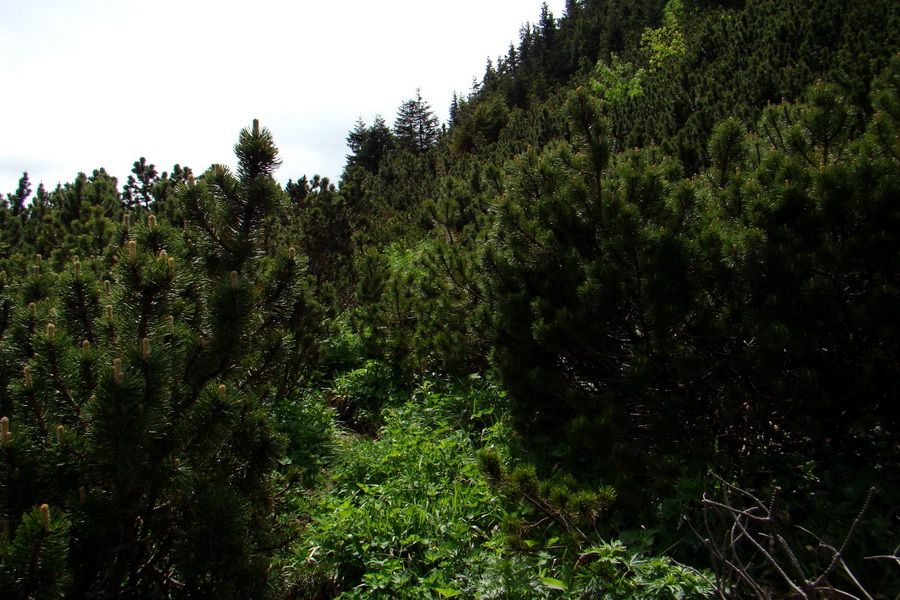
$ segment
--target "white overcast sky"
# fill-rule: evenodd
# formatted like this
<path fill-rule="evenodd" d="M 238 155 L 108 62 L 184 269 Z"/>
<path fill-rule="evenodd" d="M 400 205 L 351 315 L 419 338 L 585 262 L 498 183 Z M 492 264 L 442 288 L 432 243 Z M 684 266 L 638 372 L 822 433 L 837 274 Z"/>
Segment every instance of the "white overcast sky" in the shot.
<path fill-rule="evenodd" d="M 399 105 L 420 91 L 444 123 L 453 92 L 469 93 L 474 78 L 482 78 L 487 59 L 505 55 L 511 42 L 517 43 L 521 25 L 538 21 L 542 0 L 280 0 L 0 0 L 0 193 L 13 192 L 23 171 L 28 171 L 33 191 L 41 181 L 48 190 L 75 179 L 78 172 L 103 167 L 124 184 L 133 162 L 143 155 L 162 172 L 178 163 L 200 173 L 213 162 L 233 165 L 233 147 L 240 130 L 257 118 L 272 131 L 284 162 L 276 175 L 281 182 L 317 173 L 338 180 L 347 150 L 345 138 L 359 116 L 369 124 L 378 113 L 391 125 Z M 546 0 L 555 17 L 561 17 L 566 0 Z"/>

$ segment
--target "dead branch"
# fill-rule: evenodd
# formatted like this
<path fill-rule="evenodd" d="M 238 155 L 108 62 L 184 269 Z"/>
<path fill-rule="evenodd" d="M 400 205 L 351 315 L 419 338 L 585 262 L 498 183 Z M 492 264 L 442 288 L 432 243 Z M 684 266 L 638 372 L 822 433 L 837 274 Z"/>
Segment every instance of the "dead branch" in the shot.
<path fill-rule="evenodd" d="M 819 598 L 845 598 L 849 600 L 874 600 L 850 568 L 845 559 L 849 545 L 872 501 L 876 492 L 874 487 L 869 490 L 865 503 L 849 528 L 839 548 L 830 545 L 808 530 L 798 527 L 816 540 L 820 550 L 827 551 L 830 556 L 830 563 L 818 573 L 809 575 L 795 552 L 780 531 L 783 520 L 778 509 L 781 490 L 776 488 L 767 504 L 753 494 L 713 474 L 713 478 L 719 483 L 718 497 L 713 498 L 705 491 L 702 498 L 704 535 L 694 531 L 708 549 L 716 569 L 717 593 L 722 600 L 742 597 L 739 588 L 742 583 L 757 599 L 769 600 L 773 593 L 768 589 L 760 572 L 763 568 L 774 573 L 789 589 L 793 597 L 808 600 Z M 834 586 L 829 577 L 839 569 L 852 582 L 851 591 Z M 896 551 L 893 556 L 874 556 L 865 558 L 894 560 L 900 565 L 900 556 Z"/>

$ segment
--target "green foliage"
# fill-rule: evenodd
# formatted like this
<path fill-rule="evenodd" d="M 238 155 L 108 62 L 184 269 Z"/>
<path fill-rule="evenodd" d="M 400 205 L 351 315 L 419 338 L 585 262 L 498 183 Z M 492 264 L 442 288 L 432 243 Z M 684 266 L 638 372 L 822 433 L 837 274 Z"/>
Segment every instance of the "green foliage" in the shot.
<path fill-rule="evenodd" d="M 714 126 L 723 118 L 736 117 L 746 126 L 754 123 L 768 102 L 795 101 L 818 79 L 839 82 L 853 107 L 864 108 L 872 81 L 886 65 L 899 46 L 895 15 L 890 2 L 873 2 L 849 6 L 836 0 L 772 2 L 670 2 L 652 0 L 626 3 L 570 3 L 563 18 L 556 22 L 549 13 L 542 14 L 538 25 L 523 28 L 518 46 L 489 68 L 469 98 L 458 99 L 457 126 L 450 128 L 450 137 L 458 140 L 457 149 L 481 151 L 469 142 L 475 119 L 489 108 L 494 113 L 498 95 L 505 99 L 506 106 L 535 114 L 563 87 L 599 83 L 618 97 L 622 81 L 621 65 L 629 65 L 640 76 L 640 88 L 654 90 L 651 94 L 632 94 L 608 107 L 617 149 L 650 145 L 654 140 L 679 158 L 687 171 L 693 172 L 709 164 L 704 148 Z M 506 138 L 522 125 L 511 117 L 497 138 Z"/>
<path fill-rule="evenodd" d="M 432 112 L 428 103 L 422 99 L 420 91 L 418 89 L 415 98 L 406 101 L 400 106 L 393 128 L 393 136 L 399 150 L 419 154 L 424 153 L 434 146 L 437 140 L 439 131 L 437 118 Z"/>
<path fill-rule="evenodd" d="M 320 478 L 324 467 L 332 458 L 336 450 L 334 439 L 337 434 L 336 419 L 336 409 L 313 395 L 296 395 L 281 401 L 275 408 L 278 421 L 278 431 L 285 437 L 287 444 L 281 464 L 291 466 L 295 475 L 302 477 L 306 483 L 313 484 Z"/>
<path fill-rule="evenodd" d="M 585 564 L 584 573 L 577 575 L 570 590 L 571 597 L 612 598 L 651 598 L 669 600 L 712 597 L 715 591 L 709 577 L 696 570 L 674 562 L 666 557 L 645 557 L 630 552 L 620 543 L 614 542 L 589 549 L 582 557 Z"/>
<path fill-rule="evenodd" d="M 614 105 L 622 103 L 629 99 L 637 98 L 644 93 L 642 82 L 645 73 L 644 69 L 637 69 L 632 64 L 621 60 L 617 55 L 613 55 L 610 65 L 600 61 L 596 64 L 590 82 L 593 91 L 596 96 Z"/>
<path fill-rule="evenodd" d="M 0 534 L 0 582 L 5 592 L 16 597 L 41 599 L 60 597 L 71 582 L 72 574 L 67 560 L 70 523 L 64 514 L 44 504 L 23 515 L 21 524 L 17 527 L 15 536 L 11 541 L 7 530 Z"/>
<path fill-rule="evenodd" d="M 366 126 L 364 121 L 360 118 L 348 136 L 347 143 L 352 153 L 347 158 L 347 171 L 359 167 L 373 173 L 377 173 L 381 162 L 385 155 L 393 150 L 395 142 L 393 134 L 381 116 L 376 116 L 371 127 Z"/>
<path fill-rule="evenodd" d="M 486 341 L 480 326 L 480 306 L 483 299 L 476 272 L 477 253 L 491 219 L 485 214 L 490 195 L 495 189 L 489 179 L 498 175 L 493 168 L 484 174 L 476 164 L 470 167 L 468 181 L 449 176 L 443 180 L 441 200 L 424 202 L 423 219 L 431 229 L 414 249 L 403 252 L 395 245 L 382 254 L 371 253 L 364 257 L 361 275 L 359 322 L 367 327 L 359 330 L 370 351 L 381 357 L 391 356 L 394 363 L 412 372 L 441 372 L 458 376 L 485 370 Z"/>
<path fill-rule="evenodd" d="M 458 194 L 439 203 L 426 203 L 425 211 L 435 227 L 415 249 L 402 251 L 396 245 L 381 253 L 371 250 L 359 262 L 359 307 L 353 312 L 353 322 L 363 341 L 364 347 L 369 356 L 389 361 L 403 373 L 440 372 L 453 375 L 463 375 L 486 370 L 486 341 L 482 331 L 479 307 L 483 299 L 476 274 L 474 264 L 487 219 L 476 217 L 485 194 L 474 197 L 468 185 L 455 190 Z"/>
<path fill-rule="evenodd" d="M 477 567 L 479 547 L 488 536 L 493 508 L 492 494 L 480 476 L 472 455 L 471 443 L 484 444 L 498 436 L 498 425 L 469 432 L 465 422 L 479 413 L 455 414 L 446 406 L 451 399 L 425 385 L 413 400 L 384 412 L 384 425 L 375 439 L 346 436 L 340 444 L 330 486 L 312 510 L 314 516 L 298 559 L 308 572 L 306 585 L 318 590 L 333 589 L 344 598 L 365 597 L 377 594 L 409 598 L 451 594 L 467 587 L 467 581 L 459 575 Z M 471 423 L 481 423 L 483 413 Z"/>
<path fill-rule="evenodd" d="M 384 410 L 397 403 L 397 399 L 402 397 L 408 386 L 408 381 L 398 374 L 397 370 L 386 363 L 369 360 L 362 366 L 335 377 L 326 393 L 328 403 L 336 408 L 340 419 L 353 429 L 363 433 L 371 433 L 377 431 L 382 422 Z"/>
<path fill-rule="evenodd" d="M 306 268 L 315 279 L 316 293 L 324 298 L 333 293 L 336 295 L 335 302 L 340 309 L 346 304 L 356 282 L 353 266 L 353 210 L 345 196 L 338 193 L 328 179 L 315 176 L 309 181 L 304 177 L 296 182 L 289 181 L 285 189 L 290 201 L 279 227 L 273 227 L 272 240 L 279 236 L 278 243 L 295 247 L 307 258 Z"/>
<path fill-rule="evenodd" d="M 583 91 L 570 102 L 575 153 L 566 145 L 530 152 L 516 161 L 486 257 L 490 274 L 485 283 L 494 330 L 493 360 L 509 390 L 521 428 L 566 438 L 574 453 L 591 455 L 590 468 L 620 475 L 615 484 L 623 492 L 669 485 L 680 468 L 713 465 L 745 471 L 753 464 L 772 465 L 779 453 L 796 452 L 846 461 L 855 448 L 870 447 L 875 422 L 895 433 L 899 422 L 889 401 L 894 376 L 882 369 L 894 354 L 894 312 L 882 303 L 896 288 L 895 215 L 889 203 L 897 184 L 894 159 L 883 153 L 884 144 L 870 135 L 860 135 L 855 114 L 835 87 L 820 83 L 809 89 L 809 104 L 772 106 L 764 114 L 755 137 L 731 120 L 718 125 L 708 145 L 714 164 L 698 178 L 682 181 L 678 165 L 653 147 L 611 156 L 600 108 Z"/>
<path fill-rule="evenodd" d="M 897 127 L 900 122 L 900 56 L 894 56 L 889 67 L 873 86 L 872 99 L 872 106 L 875 112 L 870 127 L 871 134 L 878 140 L 878 144 L 885 153 L 896 158 L 900 155 L 900 132 Z"/>
<path fill-rule="evenodd" d="M 351 316 L 354 329 L 361 339 L 365 353 L 369 356 L 386 361 L 395 366 L 398 373 L 412 374 L 418 370 L 418 362 L 413 347 L 413 336 L 415 329 L 414 302 L 413 275 L 409 272 L 411 252 L 394 252 L 392 256 L 371 249 L 362 256 L 357 266 L 359 275 L 358 302 L 357 308 Z"/>
<path fill-rule="evenodd" d="M 685 55 L 686 51 L 684 37 L 681 31 L 681 23 L 684 19 L 684 8 L 680 0 L 669 0 L 663 12 L 662 27 L 655 29 L 646 29 L 641 38 L 643 50 L 648 54 L 648 62 L 651 69 L 659 69 L 670 67 L 672 63 Z"/>
<path fill-rule="evenodd" d="M 310 597 L 479 598 L 510 598 L 581 597 L 589 593 L 620 597 L 696 598 L 709 597 L 709 585 L 699 573 L 665 559 L 644 559 L 617 543 L 585 546 L 583 552 L 570 555 L 549 528 L 533 519 L 532 507 L 515 499 L 532 476 L 517 476 L 517 486 L 498 495 L 497 481 L 481 477 L 483 465 L 493 457 L 505 474 L 509 472 L 511 432 L 499 417 L 502 404 L 494 387 L 473 380 L 467 385 L 425 381 L 405 404 L 386 410 L 383 427 L 376 438 L 343 437 L 331 471 L 330 483 L 309 506 L 311 517 L 303 545 L 297 547 L 296 564 L 298 570 L 296 594 Z M 569 478 L 535 491 L 548 494 L 568 509 L 554 516 L 583 514 L 594 520 L 597 503 L 608 502 L 614 494 L 608 488 L 592 494 L 579 489 Z M 516 522 L 529 531 L 529 543 L 510 544 L 508 533 Z"/>
<path fill-rule="evenodd" d="M 301 257 L 286 249 L 273 256 L 261 257 L 260 225 L 277 206 L 280 192 L 272 177 L 277 155 L 269 133 L 256 126 L 242 132 L 237 148 L 239 179 L 217 166 L 177 190 L 193 219 L 191 228 L 183 232 L 151 215 L 138 224 L 126 219 L 116 235 L 122 245 L 102 259 L 73 260 L 59 275 L 39 264 L 8 282 L 3 295 L 13 317 L 0 334 L 0 347 L 5 363 L 3 386 L 4 438 L 0 454 L 0 512 L 7 523 L 27 515 L 6 534 L 3 574 L 14 579 L 15 597 L 65 593 L 75 596 L 265 597 L 273 551 L 290 535 L 291 528 L 280 525 L 273 510 L 278 499 L 271 478 L 283 448 L 270 414 L 274 401 L 300 387 L 317 358 L 317 342 L 325 328 L 321 310 L 311 297 Z M 47 503 L 58 513 L 41 527 L 31 507 Z"/>
<path fill-rule="evenodd" d="M 476 103 L 471 104 L 465 101 L 457 101 L 455 115 L 458 125 L 452 129 L 451 145 L 458 152 L 474 152 L 480 149 L 485 149 L 498 140 L 501 132 L 508 125 L 510 118 L 510 111 L 503 97 L 499 92 L 496 92 Z"/>
<path fill-rule="evenodd" d="M 122 189 L 102 168 L 49 191 L 23 178 L 0 206 L 0 521 L 0 586 L 13 597 L 243 597 L 700 598 L 714 593 L 703 565 L 703 545 L 687 532 L 702 520 L 703 495 L 739 481 L 749 494 L 780 499 L 768 523 L 795 549 L 847 535 L 846 565 L 880 595 L 892 597 L 897 496 L 898 344 L 900 65 L 896 7 L 891 2 L 646 0 L 601 3 L 571 0 L 558 20 L 547 7 L 465 97 L 455 97 L 446 131 L 419 95 L 401 104 L 393 130 L 380 117 L 349 132 L 347 165 L 338 187 L 317 176 L 277 185 L 278 158 L 271 133 L 255 124 L 239 134 L 237 171 L 215 165 L 198 177 L 177 165 L 169 175 L 140 158 Z M 748 590 L 774 590 L 785 581 L 753 566 Z M 811 555 L 798 562 L 824 573 L 835 560 Z M 735 524 L 725 518 L 706 538 L 719 540 Z M 727 477 L 715 483 L 700 477 L 710 466 Z M 742 593 L 719 580 L 719 595 Z"/>
<path fill-rule="evenodd" d="M 9 204 L 9 208 L 12 216 L 17 216 L 23 212 L 26 202 L 31 195 L 31 186 L 27 172 L 22 174 L 15 192 L 9 194 L 4 202 Z"/>
<path fill-rule="evenodd" d="M 244 266 L 261 245 L 265 247 L 267 240 L 259 240 L 265 232 L 263 225 L 266 216 L 279 209 L 284 195 L 272 176 L 279 163 L 270 131 L 260 128 L 256 120 L 252 130 L 243 130 L 234 151 L 239 159 L 236 179 L 224 165 L 214 165 L 197 181 L 180 188 L 179 197 L 193 226 L 191 232 L 199 246 L 198 253 L 203 257 L 209 270 L 217 275 L 236 271 L 241 275 Z"/>

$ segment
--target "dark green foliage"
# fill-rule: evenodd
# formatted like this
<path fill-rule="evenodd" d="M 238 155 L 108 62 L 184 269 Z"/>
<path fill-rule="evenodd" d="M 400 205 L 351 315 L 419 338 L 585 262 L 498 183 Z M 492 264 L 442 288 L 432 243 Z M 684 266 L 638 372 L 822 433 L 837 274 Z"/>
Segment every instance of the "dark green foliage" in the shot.
<path fill-rule="evenodd" d="M 437 118 L 433 113 L 428 103 L 423 100 L 418 89 L 415 98 L 405 101 L 400 107 L 393 128 L 393 136 L 399 150 L 419 154 L 425 152 L 434 146 L 437 140 L 439 131 Z M 378 120 L 373 128 L 373 133 L 376 143 L 386 138 L 379 128 Z"/>
<path fill-rule="evenodd" d="M 542 8 L 537 24 L 528 24 L 522 29 L 518 46 L 511 46 L 507 56 L 501 58 L 495 68 L 490 66 L 474 96 L 489 95 L 498 91 L 502 93 L 509 106 L 525 109 L 551 95 L 574 75 L 582 74 L 599 60 L 607 60 L 609 56 L 637 47 L 643 29 L 659 23 L 665 2 L 660 0 L 644 0 L 637 2 L 569 2 L 562 18 L 557 20 L 545 4 Z"/>
<path fill-rule="evenodd" d="M 358 307 L 351 316 L 352 326 L 360 337 L 367 355 L 388 361 L 397 368 L 398 373 L 410 374 L 421 371 L 421 357 L 415 352 L 414 337 L 416 328 L 414 276 L 412 272 L 414 268 L 412 253 L 383 254 L 370 250 L 358 259 L 359 292 Z"/>
<path fill-rule="evenodd" d="M 510 111 L 500 93 L 495 93 L 472 105 L 464 101 L 457 101 L 454 114 L 458 124 L 453 130 L 452 145 L 457 152 L 473 152 L 494 143 L 499 139 L 500 133 L 508 124 Z"/>
<path fill-rule="evenodd" d="M 573 97 L 569 105 L 573 134 L 580 142 L 576 153 L 562 146 L 523 156 L 514 167 L 507 202 L 500 207 L 495 236 L 485 255 L 488 293 L 494 328 L 494 361 L 515 400 L 514 408 L 522 424 L 545 430 L 571 427 L 571 441 L 594 439 L 603 444 L 589 453 L 595 468 L 604 460 L 612 461 L 608 468 L 624 477 L 640 475 L 639 463 L 658 464 L 661 457 L 642 439 L 642 431 L 661 441 L 660 428 L 670 423 L 683 391 L 675 372 L 660 365 L 660 356 L 679 351 L 704 317 L 696 309 L 691 284 L 691 258 L 683 233 L 687 224 L 684 210 L 666 197 L 677 190 L 678 166 L 653 148 L 627 153 L 610 163 L 610 151 L 604 123 L 593 100 L 584 92 Z M 668 408 L 662 411 L 653 398 L 666 396 Z M 594 431 L 585 436 L 577 432 L 588 425 Z M 690 198 L 689 187 L 677 192 Z"/>
<path fill-rule="evenodd" d="M 289 244 L 299 249 L 306 256 L 308 272 L 316 279 L 316 289 L 321 293 L 330 285 L 336 293 L 339 306 L 346 303 L 355 283 L 353 271 L 353 211 L 345 195 L 339 193 L 327 178 L 314 177 L 310 182 L 304 177 L 296 182 L 289 181 L 285 189 L 289 197 L 290 202 L 281 231 Z"/>
<path fill-rule="evenodd" d="M 0 565 L 0 577 L 4 583 L 4 593 L 13 597 L 45 599 L 61 597 L 71 582 L 71 571 L 67 561 L 70 523 L 63 513 L 44 504 L 23 515 L 22 522 L 18 525 L 16 538 L 11 541 L 5 536 L 0 541 L 0 555 L 5 559 Z"/>
<path fill-rule="evenodd" d="M 307 561 L 304 553 L 302 571 L 307 595 L 344 592 L 342 597 L 368 597 L 378 593 L 408 599 L 455 589 L 474 589 L 478 581 L 457 577 L 460 572 L 472 572 L 487 555 L 483 546 L 494 518 L 490 493 L 471 458 L 470 433 L 481 444 L 498 437 L 497 427 L 467 431 L 471 413 L 449 409 L 455 399 L 438 390 L 438 385 L 430 382 L 420 388 L 412 400 L 400 401 L 399 405 L 384 411 L 386 422 L 376 438 L 342 437 L 329 485 L 311 508 L 317 516 L 309 531 L 310 542 L 316 549 Z M 370 377 L 353 376 L 367 386 Z"/>
<path fill-rule="evenodd" d="M 0 256 L 9 258 L 39 254 L 51 261 L 57 269 L 73 256 L 98 256 L 104 253 L 110 243 L 114 227 L 113 223 L 120 220 L 124 213 L 119 197 L 116 180 L 102 169 L 97 169 L 89 177 L 81 172 L 73 183 L 59 186 L 49 194 L 41 184 L 30 205 L 23 207 L 15 217 L 9 209 L 0 207 Z"/>
<path fill-rule="evenodd" d="M 275 183 L 278 158 L 270 133 L 256 124 L 240 133 L 237 172 L 215 165 L 198 177 L 177 165 L 169 175 L 140 158 L 123 188 L 101 168 L 49 191 L 24 179 L 0 207 L 0 414 L 0 584 L 11 597 L 263 597 L 679 598 L 712 596 L 713 582 L 700 568 L 714 539 L 720 576 L 729 569 L 722 550 L 742 556 L 751 536 L 798 549 L 819 544 L 796 561 L 809 572 L 825 572 L 834 561 L 828 539 L 848 539 L 842 558 L 874 598 L 896 596 L 895 570 L 898 438 L 898 340 L 900 67 L 897 13 L 891 2 L 642 0 L 632 2 L 571 0 L 559 19 L 546 7 L 466 96 L 455 96 L 446 130 L 418 94 L 401 105 L 395 124 L 358 122 L 348 136 L 347 164 L 338 187 L 318 176 Z M 716 585 L 721 597 L 791 593 L 778 559 Z M 740 489 L 755 507 L 712 514 L 710 500 Z M 734 519 L 761 510 L 772 513 L 733 544 Z M 779 498 L 775 511 L 754 498 Z"/>
<path fill-rule="evenodd" d="M 653 89 L 653 94 L 633 94 L 608 107 L 617 149 L 648 145 L 655 140 L 692 172 L 708 164 L 705 146 L 714 125 L 726 117 L 736 117 L 746 126 L 754 123 L 767 102 L 798 99 L 818 78 L 842 85 L 852 106 L 864 108 L 872 81 L 899 46 L 895 15 L 890 2 L 873 2 L 848 6 L 836 1 L 808 1 L 699 4 L 677 1 L 571 3 L 562 19 L 556 21 L 545 7 L 537 24 L 524 27 L 519 45 L 493 66 L 468 98 L 458 98 L 455 131 L 458 149 L 473 151 L 472 136 L 489 111 L 497 115 L 496 99 L 502 98 L 507 107 L 540 110 L 541 104 L 573 80 L 582 86 L 592 70 L 618 70 L 621 65 L 632 65 L 643 89 Z M 506 127 L 518 127 L 511 119 Z"/>
<path fill-rule="evenodd" d="M 122 241 L 107 271 L 99 260 L 73 261 L 48 289 L 37 290 L 41 266 L 3 291 L 14 312 L 1 338 L 5 367 L 2 408 L 11 432 L 0 448 L 0 512 L 11 526 L 3 536 L 2 585 L 19 597 L 33 597 L 43 590 L 75 597 L 264 597 L 267 593 L 272 552 L 291 532 L 279 525 L 274 511 L 278 499 L 271 477 L 284 447 L 269 413 L 276 400 L 298 388 L 318 358 L 317 343 L 325 328 L 322 311 L 312 298 L 301 256 L 286 248 L 271 256 L 262 256 L 260 226 L 279 205 L 281 192 L 271 176 L 278 161 L 270 133 L 255 126 L 243 131 L 237 147 L 238 179 L 218 166 L 176 191 L 194 221 L 184 232 L 151 215 L 135 225 L 127 218 L 116 236 Z M 29 510 L 44 502 L 60 513 L 40 530 Z M 27 546 L 44 573 L 18 558 Z"/>
<path fill-rule="evenodd" d="M 239 161 L 236 179 L 223 165 L 214 165 L 198 181 L 183 187 L 179 196 L 184 206 L 188 218 L 195 227 L 191 231 L 211 273 L 223 275 L 235 270 L 242 275 L 243 268 L 265 242 L 262 238 L 266 228 L 262 227 L 267 215 L 279 209 L 283 200 L 282 192 L 272 176 L 279 163 L 270 132 L 260 128 L 255 121 L 253 130 L 244 130 L 235 151 Z"/>
<path fill-rule="evenodd" d="M 734 120 L 718 125 L 708 145 L 713 166 L 694 180 L 682 180 L 678 166 L 653 147 L 610 157 L 597 110 L 583 91 L 570 102 L 576 153 L 564 146 L 522 156 L 512 170 L 511 191 L 500 208 L 494 240 L 487 252 L 487 288 L 495 332 L 494 361 L 511 393 L 517 418 L 534 433 L 552 431 L 589 453 L 591 467 L 632 479 L 628 486 L 665 485 L 668 477 L 691 463 L 749 472 L 788 454 L 821 460 L 847 461 L 864 447 L 872 470 L 882 459 L 872 455 L 875 427 L 896 434 L 900 422 L 890 398 L 897 383 L 887 367 L 896 357 L 896 319 L 889 299 L 896 293 L 898 217 L 890 199 L 897 197 L 896 160 L 878 136 L 862 135 L 853 109 L 835 87 L 820 83 L 809 89 L 808 104 L 771 106 L 764 114 L 756 134 L 747 135 Z"/>
<path fill-rule="evenodd" d="M 598 517 L 597 509 L 614 495 L 608 488 L 592 494 L 576 488 L 570 478 L 547 486 L 534 482 L 535 494 L 542 501 L 551 494 L 556 505 L 542 505 L 544 512 L 537 511 L 520 493 L 520 487 L 530 488 L 528 476 L 520 477 L 521 484 L 502 491 L 481 477 L 482 456 L 493 457 L 504 478 L 513 478 L 510 455 L 516 436 L 503 424 L 499 390 L 471 378 L 468 382 L 422 381 L 409 398 L 384 412 L 385 423 L 376 437 L 341 436 L 328 484 L 307 506 L 314 518 L 309 527 L 307 545 L 297 549 L 301 566 L 297 594 L 304 597 L 368 598 L 373 596 L 401 598 L 544 598 L 552 590 L 571 590 L 565 597 L 581 598 L 591 590 L 618 598 L 643 598 L 665 584 L 674 589 L 670 596 L 658 591 L 657 597 L 707 598 L 710 589 L 701 576 L 664 559 L 644 560 L 618 543 L 586 545 L 582 552 L 570 552 L 553 517 L 560 520 L 577 515 L 582 526 Z M 517 548 L 511 547 L 508 532 L 519 529 Z"/>
<path fill-rule="evenodd" d="M 132 175 L 129 175 L 123 191 L 123 200 L 130 209 L 141 204 L 148 209 L 152 199 L 152 188 L 159 178 L 155 165 L 146 163 L 146 158 L 142 157 L 133 163 Z"/>
<path fill-rule="evenodd" d="M 17 216 L 23 212 L 26 202 L 31 194 L 31 187 L 27 172 L 20 178 L 18 185 L 17 190 L 7 196 L 7 200 L 12 216 Z"/>
<path fill-rule="evenodd" d="M 148 164 L 145 158 L 141 157 L 138 161 L 134 162 L 132 172 L 128 177 L 122 193 L 122 202 L 127 208 L 132 209 L 140 208 L 151 209 L 157 214 L 164 217 L 172 223 L 180 223 L 183 218 L 180 207 L 174 200 L 174 191 L 178 184 L 186 182 L 193 177 L 191 169 L 187 167 L 182 168 L 179 164 L 174 165 L 171 175 L 165 171 L 160 174 L 153 164 Z"/>
<path fill-rule="evenodd" d="M 346 168 L 349 170 L 355 167 L 360 167 L 370 172 L 376 173 L 384 156 L 394 149 L 394 136 L 381 116 L 376 116 L 371 127 L 367 127 L 361 117 L 357 122 L 354 128 L 347 137 L 347 144 L 353 154 L 347 156 L 347 163 Z"/>
<path fill-rule="evenodd" d="M 476 273 L 476 257 L 488 220 L 482 213 L 487 205 L 487 192 L 476 167 L 469 183 L 463 183 L 454 178 L 447 178 L 441 201 L 426 202 L 423 208 L 424 216 L 432 228 L 428 238 L 411 251 L 400 252 L 391 247 L 381 254 L 370 249 L 359 261 L 359 306 L 354 313 L 354 323 L 370 356 L 388 360 L 402 371 L 409 373 L 440 372 L 459 375 L 482 371 L 486 368 L 487 342 L 481 327 L 479 307 L 483 299 Z"/>

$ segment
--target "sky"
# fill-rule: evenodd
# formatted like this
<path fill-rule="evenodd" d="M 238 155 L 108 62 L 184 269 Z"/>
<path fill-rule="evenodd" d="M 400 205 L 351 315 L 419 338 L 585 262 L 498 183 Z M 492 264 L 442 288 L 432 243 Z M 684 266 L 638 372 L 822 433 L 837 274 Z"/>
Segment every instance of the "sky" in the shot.
<path fill-rule="evenodd" d="M 276 175 L 280 182 L 318 174 L 338 181 L 347 154 L 346 137 L 360 117 L 369 125 L 377 114 L 391 124 L 401 103 L 415 96 L 417 88 L 444 124 L 453 94 L 467 95 L 484 73 L 486 61 L 505 55 L 525 23 L 538 21 L 542 0 L 252 0 L 0 0 L 0 194 L 13 193 L 23 172 L 27 171 L 34 191 L 41 181 L 48 190 L 102 166 L 123 185 L 135 161 L 143 156 L 162 173 L 177 163 L 199 173 L 215 162 L 234 166 L 233 147 L 240 131 L 256 118 L 272 132 L 283 163 Z M 546 0 L 555 17 L 561 17 L 566 0 Z"/>

